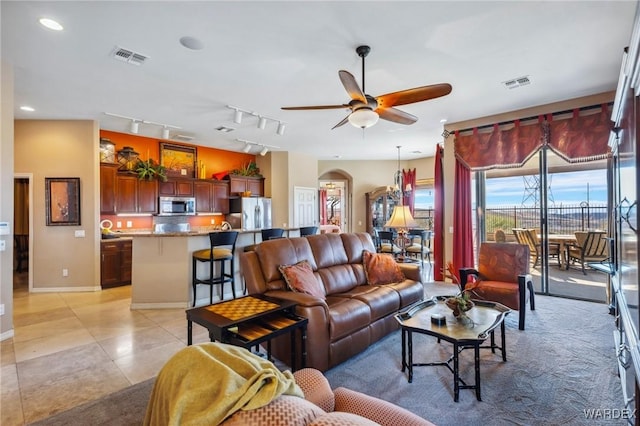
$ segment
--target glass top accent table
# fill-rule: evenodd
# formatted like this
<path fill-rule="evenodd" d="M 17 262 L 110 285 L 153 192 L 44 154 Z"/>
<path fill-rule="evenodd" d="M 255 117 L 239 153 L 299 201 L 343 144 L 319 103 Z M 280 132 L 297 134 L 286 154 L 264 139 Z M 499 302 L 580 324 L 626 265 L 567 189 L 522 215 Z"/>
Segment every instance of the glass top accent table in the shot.
<path fill-rule="evenodd" d="M 408 382 L 412 383 L 414 366 L 445 366 L 454 374 L 454 401 L 459 402 L 459 389 L 475 389 L 477 400 L 481 402 L 480 373 L 480 348 L 491 349 L 493 354 L 497 348 L 501 351 L 503 361 L 506 361 L 506 351 L 504 318 L 512 311 L 508 308 L 496 302 L 473 300 L 475 306 L 466 313 L 471 321 L 460 321 L 453 316 L 452 311 L 443 303 L 447 296 L 438 296 L 431 299 L 419 302 L 399 313 L 394 316 L 402 328 L 402 372 L 408 369 Z M 453 354 L 449 359 L 440 362 L 418 363 L 413 362 L 413 332 L 435 336 L 439 341 L 444 340 L 453 344 Z M 459 365 L 458 354 L 465 349 L 473 349 L 475 362 L 475 384 L 467 384 L 459 375 Z M 499 325 L 501 333 L 501 346 L 496 344 L 494 332 Z M 490 345 L 481 346 L 486 338 L 490 338 Z"/>

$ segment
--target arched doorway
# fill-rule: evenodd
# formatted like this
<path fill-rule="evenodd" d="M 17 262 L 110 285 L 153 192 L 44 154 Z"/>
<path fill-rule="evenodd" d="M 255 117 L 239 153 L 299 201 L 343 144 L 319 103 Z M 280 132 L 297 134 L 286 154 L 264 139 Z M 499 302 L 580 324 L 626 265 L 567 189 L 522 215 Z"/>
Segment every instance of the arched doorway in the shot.
<path fill-rule="evenodd" d="M 318 184 L 320 205 L 320 226 L 331 227 L 339 227 L 341 232 L 351 232 L 352 229 L 351 218 L 352 207 L 351 202 L 351 177 L 343 171 L 337 170 L 332 170 L 320 176 L 318 180 Z"/>

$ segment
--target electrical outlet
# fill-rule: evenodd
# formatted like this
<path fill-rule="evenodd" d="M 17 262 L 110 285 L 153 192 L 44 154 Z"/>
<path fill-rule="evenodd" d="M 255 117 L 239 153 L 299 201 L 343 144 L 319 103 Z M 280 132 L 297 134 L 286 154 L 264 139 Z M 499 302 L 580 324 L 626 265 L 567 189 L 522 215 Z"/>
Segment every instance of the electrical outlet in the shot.
<path fill-rule="evenodd" d="M 116 228 L 122 228 L 122 223 L 121 221 L 117 221 L 116 224 Z"/>
<path fill-rule="evenodd" d="M 0 251 L 5 251 L 6 249 L 6 242 L 4 240 L 0 240 Z"/>
<path fill-rule="evenodd" d="M 132 225 L 132 221 L 127 221 L 126 223 L 126 227 L 129 228 L 130 228 L 134 225 Z"/>
<path fill-rule="evenodd" d="M 85 230 L 76 230 L 74 234 L 76 238 L 84 238 L 85 236 Z"/>
<path fill-rule="evenodd" d="M 68 269 L 64 268 L 63 270 L 62 268 L 62 276 L 64 277 L 68 277 Z"/>
<path fill-rule="evenodd" d="M 211 219 L 211 221 L 210 221 L 213 226 L 215 223 L 215 219 Z"/>
<path fill-rule="evenodd" d="M 0 304 L 0 316 L 4 315 L 5 313 L 5 306 L 4 304 Z"/>

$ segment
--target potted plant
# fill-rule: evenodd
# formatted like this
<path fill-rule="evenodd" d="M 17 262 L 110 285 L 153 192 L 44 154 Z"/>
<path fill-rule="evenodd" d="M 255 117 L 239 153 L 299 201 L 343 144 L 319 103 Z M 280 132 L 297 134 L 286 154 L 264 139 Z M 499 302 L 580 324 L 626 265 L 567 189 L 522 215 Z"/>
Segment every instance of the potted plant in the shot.
<path fill-rule="evenodd" d="M 469 276 L 470 280 L 466 284 L 464 290 L 463 290 L 452 262 L 447 262 L 447 270 L 449 273 L 451 278 L 457 286 L 459 291 L 456 295 L 449 297 L 445 300 L 445 304 L 452 310 L 454 317 L 460 320 L 467 320 L 466 312 L 473 308 L 474 304 L 471 298 L 470 294 L 477 286 L 477 278 L 474 274 Z"/>
<path fill-rule="evenodd" d="M 239 168 L 231 170 L 228 174 L 251 177 L 262 177 L 260 171 L 255 162 L 248 162 L 250 163 L 242 164 Z"/>
<path fill-rule="evenodd" d="M 135 169 L 134 169 L 138 176 L 139 180 L 148 180 L 159 179 L 163 181 L 163 182 L 167 180 L 166 169 L 163 165 L 157 163 L 152 159 L 150 158 L 146 160 L 138 160 Z"/>

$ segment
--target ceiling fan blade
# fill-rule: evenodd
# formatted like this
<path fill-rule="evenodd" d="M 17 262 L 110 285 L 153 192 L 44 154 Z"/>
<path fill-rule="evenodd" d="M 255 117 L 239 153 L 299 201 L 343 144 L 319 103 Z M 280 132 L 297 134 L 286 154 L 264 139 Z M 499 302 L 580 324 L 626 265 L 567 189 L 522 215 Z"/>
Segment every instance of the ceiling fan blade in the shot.
<path fill-rule="evenodd" d="M 345 70 L 339 70 L 339 76 L 342 83 L 350 97 L 355 100 L 358 100 L 364 103 L 367 103 L 366 97 L 358 85 L 356 81 L 354 76 L 349 72 Z"/>
<path fill-rule="evenodd" d="M 409 125 L 414 123 L 419 119 L 413 115 L 395 108 L 379 108 L 374 111 L 378 113 L 379 117 L 386 120 L 402 124 Z"/>
<path fill-rule="evenodd" d="M 432 85 L 419 87 L 391 93 L 379 96 L 376 99 L 380 107 L 388 108 L 390 107 L 408 104 L 424 101 L 447 95 L 452 91 L 452 86 L 446 83 Z"/>
<path fill-rule="evenodd" d="M 336 129 L 336 128 L 341 126 L 347 123 L 348 121 L 349 115 L 346 117 L 341 121 L 333 127 L 332 128 L 331 130 Z"/>
<path fill-rule="evenodd" d="M 343 105 L 327 105 L 311 106 L 307 106 L 285 107 L 281 107 L 282 110 L 313 110 L 336 109 L 348 109 L 351 107 L 350 106 L 346 104 L 341 104 Z"/>

